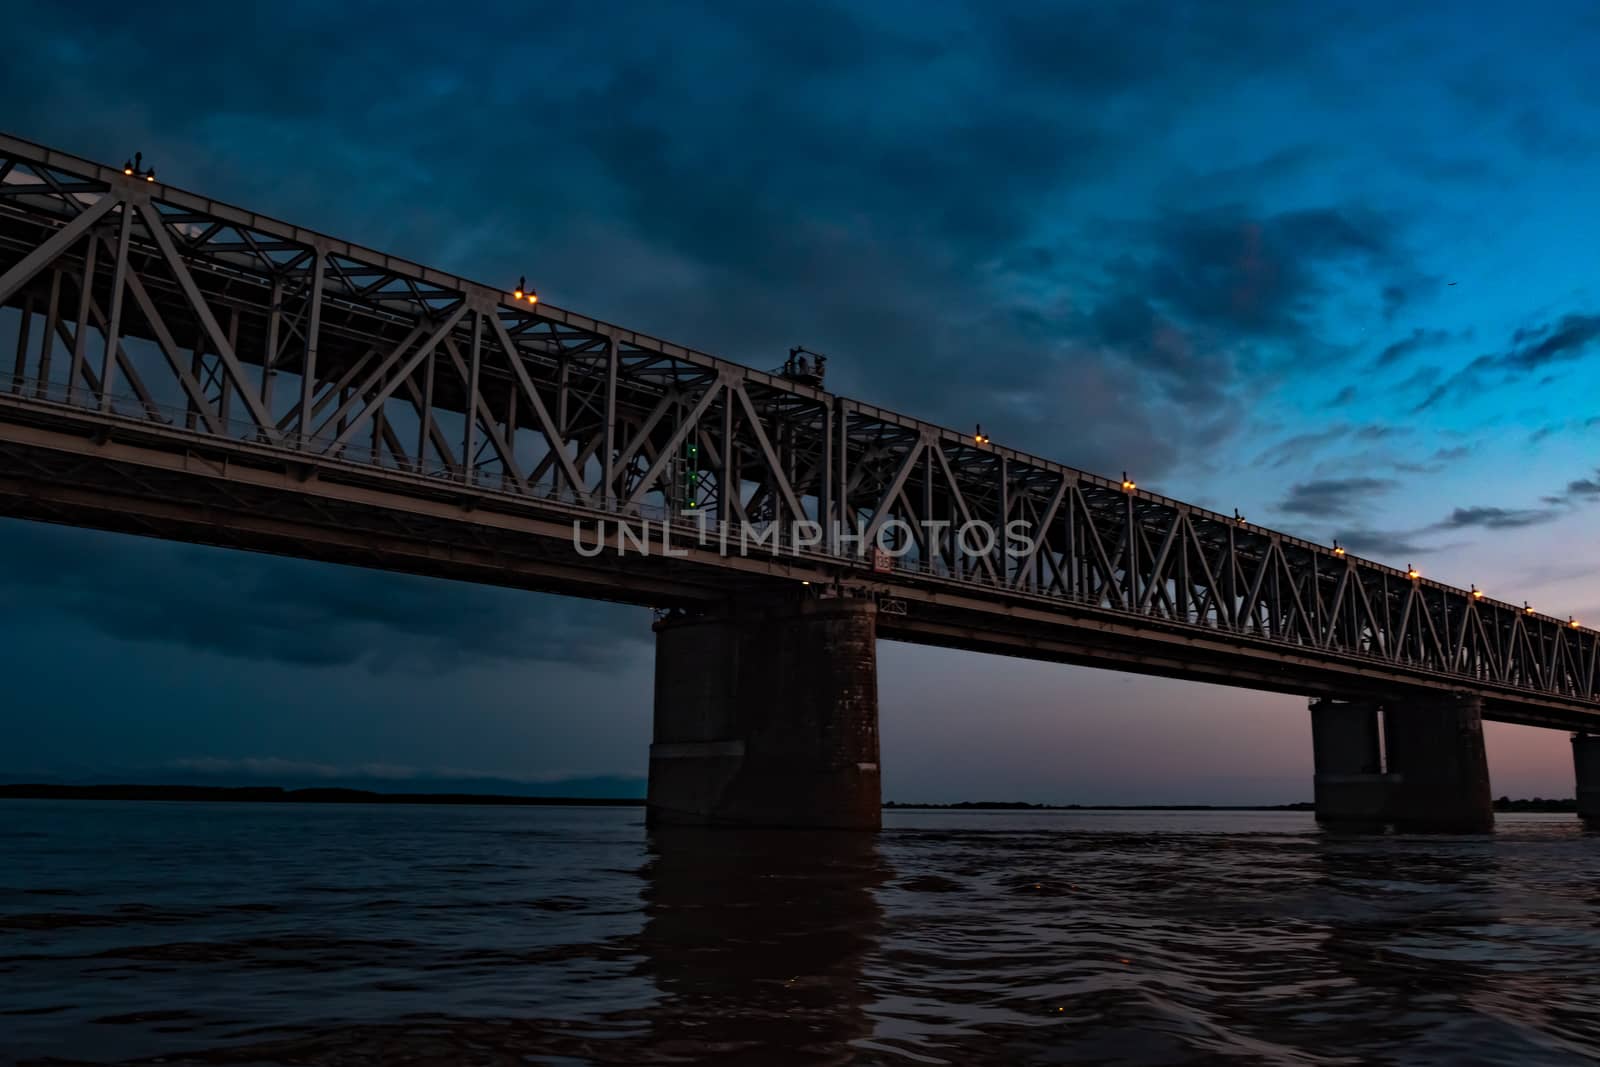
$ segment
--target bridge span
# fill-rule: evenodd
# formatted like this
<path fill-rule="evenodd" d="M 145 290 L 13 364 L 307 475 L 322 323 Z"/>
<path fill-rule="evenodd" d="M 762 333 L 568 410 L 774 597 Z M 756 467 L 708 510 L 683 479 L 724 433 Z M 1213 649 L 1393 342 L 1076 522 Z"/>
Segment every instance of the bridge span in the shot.
<path fill-rule="evenodd" d="M 528 288 L 477 283 L 175 188 L 134 166 L 105 166 L 0 134 L 0 514 L 657 607 L 658 665 L 649 808 L 653 819 L 876 827 L 879 804 L 876 637 L 1304 695 L 1311 699 L 1319 818 L 1482 829 L 1490 820 L 1483 719 L 1572 730 L 1581 805 L 1600 817 L 1600 699 L 1600 634 L 1584 626 L 1223 515 L 827 391 L 818 359 L 801 352 L 772 372 L 755 369 L 549 305 Z"/>

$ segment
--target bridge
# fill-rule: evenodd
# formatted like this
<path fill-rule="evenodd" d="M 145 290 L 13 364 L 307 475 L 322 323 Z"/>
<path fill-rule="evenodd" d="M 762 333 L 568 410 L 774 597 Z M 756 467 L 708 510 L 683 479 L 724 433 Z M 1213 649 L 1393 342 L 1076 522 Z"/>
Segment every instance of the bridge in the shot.
<path fill-rule="evenodd" d="M 1303 695 L 1311 699 L 1319 818 L 1482 829 L 1491 819 L 1482 720 L 1571 729 L 1584 814 L 1600 810 L 1600 633 L 1570 622 L 1149 491 L 827 391 L 822 362 L 800 351 L 775 370 L 755 369 L 550 305 L 527 286 L 478 283 L 178 189 L 136 163 L 110 167 L 0 134 L 0 515 L 652 606 L 658 610 L 651 819 L 871 827 L 878 825 L 877 637 Z"/>

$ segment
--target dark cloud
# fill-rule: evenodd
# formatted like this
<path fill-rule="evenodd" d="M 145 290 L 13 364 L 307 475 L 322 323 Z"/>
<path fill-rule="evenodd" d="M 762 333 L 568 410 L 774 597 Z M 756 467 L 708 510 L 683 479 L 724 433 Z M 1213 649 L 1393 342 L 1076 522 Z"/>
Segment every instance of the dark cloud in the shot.
<path fill-rule="evenodd" d="M 1578 479 L 1569 482 L 1566 487 L 1566 496 L 1570 499 L 1600 499 L 1600 471 L 1595 477 Z"/>
<path fill-rule="evenodd" d="M 1489 506 L 1475 506 L 1454 509 L 1448 517 L 1436 526 L 1441 529 L 1448 528 L 1480 527 L 1490 529 L 1509 529 L 1545 523 L 1560 517 L 1560 512 L 1547 509 L 1511 509 Z"/>
<path fill-rule="evenodd" d="M 1332 424 L 1322 429 L 1299 433 L 1274 444 L 1259 454 L 1253 461 L 1253 465 L 1275 468 L 1300 467 L 1312 462 L 1319 452 L 1334 444 L 1370 445 L 1403 437 L 1411 431 L 1407 428 L 1374 423 L 1360 424 L 1341 422 Z"/>
<path fill-rule="evenodd" d="M 1124 284 L 1146 294 L 1180 320 L 1234 337 L 1282 339 L 1308 333 L 1308 319 L 1339 269 L 1355 264 L 1389 267 L 1401 256 L 1393 240 L 1394 224 L 1361 207 L 1326 207 L 1261 216 L 1237 206 L 1168 216 L 1150 225 L 1153 254 L 1148 262 L 1125 270 Z"/>
<path fill-rule="evenodd" d="M 1386 492 L 1396 484 L 1390 480 L 1368 477 L 1320 480 L 1292 485 L 1284 500 L 1277 505 L 1278 510 L 1287 513 L 1312 517 L 1337 517 L 1357 511 L 1374 496 Z"/>
<path fill-rule="evenodd" d="M 1385 557 L 1423 554 L 1433 550 L 1411 540 L 1413 535 L 1402 531 L 1387 531 L 1364 528 L 1342 528 L 1335 537 L 1341 545 L 1360 555 L 1372 557 Z"/>
<path fill-rule="evenodd" d="M 1505 351 L 1480 355 L 1433 388 L 1426 398 L 1413 409 L 1414 413 L 1423 411 L 1446 399 L 1470 396 L 1477 392 L 1513 381 L 1531 372 L 1584 357 L 1600 336 L 1600 314 L 1568 313 L 1553 323 L 1515 330 Z M 1541 378 L 1541 384 L 1551 384 L 1556 380 L 1554 374 Z"/>
<path fill-rule="evenodd" d="M 1445 344 L 1457 336 L 1453 331 L 1442 329 L 1429 329 L 1415 328 L 1410 335 L 1390 344 L 1381 351 L 1374 363 L 1374 369 L 1382 369 L 1393 365 L 1419 351 Z"/>
<path fill-rule="evenodd" d="M 35 603 L 117 640 L 168 643 L 245 660 L 267 660 L 316 667 L 361 664 L 373 670 L 445 670 L 492 661 L 561 662 L 604 668 L 641 652 L 650 636 L 647 613 L 615 605 L 538 596 L 517 591 L 10 520 L 0 521 L 0 557 L 30 560 L 30 567 L 0 569 L 0 603 Z"/>
<path fill-rule="evenodd" d="M 1575 359 L 1581 356 L 1600 335 L 1600 315 L 1568 314 L 1553 325 L 1547 325 L 1531 331 L 1518 330 L 1513 339 L 1518 346 L 1504 357 L 1505 365 L 1515 370 L 1531 371 L 1552 363 Z"/>

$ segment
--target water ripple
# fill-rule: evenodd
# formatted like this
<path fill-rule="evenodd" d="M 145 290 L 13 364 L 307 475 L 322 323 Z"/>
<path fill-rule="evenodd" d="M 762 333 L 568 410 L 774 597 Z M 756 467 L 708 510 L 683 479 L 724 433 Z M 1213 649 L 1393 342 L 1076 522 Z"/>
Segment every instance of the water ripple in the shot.
<path fill-rule="evenodd" d="M 1033 1063 L 1566 1063 L 1600 1057 L 1600 841 L 1562 817 L 1506 816 L 1494 837 L 1336 837 L 1299 814 L 891 813 L 883 835 L 644 832 L 637 810 L 112 804 L 14 801 L 3 814 L 31 831 L 9 836 L 0 915 L 0 1060 L 13 1063 L 322 1064 Z"/>

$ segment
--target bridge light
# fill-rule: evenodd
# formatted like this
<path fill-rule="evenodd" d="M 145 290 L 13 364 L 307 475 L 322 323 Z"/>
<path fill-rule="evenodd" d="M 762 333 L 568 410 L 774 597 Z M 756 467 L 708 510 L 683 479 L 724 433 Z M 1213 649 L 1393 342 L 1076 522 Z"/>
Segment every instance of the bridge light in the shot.
<path fill-rule="evenodd" d="M 1121 485 L 1122 491 L 1129 492 L 1134 491 L 1137 487 L 1135 482 L 1129 479 L 1126 471 L 1124 471 Z"/>
<path fill-rule="evenodd" d="M 514 300 L 520 301 L 525 296 L 526 286 L 525 276 L 520 276 L 513 293 Z"/>
<path fill-rule="evenodd" d="M 142 152 L 136 152 L 133 158 L 125 161 L 122 171 L 125 176 L 144 178 L 148 182 L 153 182 L 155 178 L 155 168 L 145 168 L 142 159 Z"/>
<path fill-rule="evenodd" d="M 1485 594 L 1474 585 L 1471 590 L 1471 595 L 1473 599 L 1482 599 Z"/>
<path fill-rule="evenodd" d="M 1420 578 L 1420 572 L 1410 565 L 1408 563 L 1407 577 L 1414 580 Z"/>
<path fill-rule="evenodd" d="M 974 440 L 976 444 L 983 445 L 989 443 L 990 439 L 984 435 L 981 428 L 981 423 L 975 426 Z"/>
<path fill-rule="evenodd" d="M 1574 618 L 1569 616 L 1569 623 L 1570 627 L 1575 629 L 1580 628 L 1580 622 Z"/>
<path fill-rule="evenodd" d="M 1344 557 L 1346 554 L 1346 550 L 1340 546 L 1336 538 L 1333 542 L 1332 552 L 1337 557 Z"/>
<path fill-rule="evenodd" d="M 1246 519 L 1236 508 L 1234 512 L 1234 517 L 1237 524 L 1242 525 L 1246 524 Z"/>
<path fill-rule="evenodd" d="M 1534 614 L 1534 608 L 1525 600 L 1524 607 L 1524 613 L 1528 615 Z"/>

